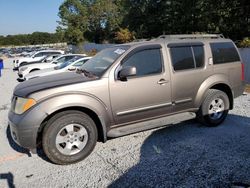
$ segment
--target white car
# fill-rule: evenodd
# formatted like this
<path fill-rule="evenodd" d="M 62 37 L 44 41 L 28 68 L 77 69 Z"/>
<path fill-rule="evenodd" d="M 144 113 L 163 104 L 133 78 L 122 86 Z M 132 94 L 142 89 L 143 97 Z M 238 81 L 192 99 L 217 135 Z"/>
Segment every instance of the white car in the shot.
<path fill-rule="evenodd" d="M 64 54 L 64 51 L 60 50 L 43 50 L 35 52 L 29 57 L 24 57 L 19 59 L 13 60 L 14 67 L 13 70 L 18 70 L 19 66 L 23 65 L 22 64 L 22 63 L 26 63 L 31 62 L 38 61 L 42 60 L 45 56 L 56 54 Z"/>
<path fill-rule="evenodd" d="M 93 57 L 87 57 L 79 58 L 79 57 L 70 60 L 55 67 L 51 68 L 49 68 L 37 71 L 36 72 L 32 72 L 26 75 L 22 80 L 20 79 L 19 81 L 23 81 L 45 76 L 56 74 L 64 72 L 75 71 L 80 67 L 86 62 Z"/>
<path fill-rule="evenodd" d="M 44 69 L 51 68 L 55 67 L 65 62 L 77 57 L 82 58 L 82 57 L 86 57 L 86 54 L 68 54 L 66 55 L 62 55 L 55 58 L 51 61 L 42 63 L 37 63 L 31 64 L 24 66 L 19 67 L 18 71 L 18 75 L 21 79 L 27 75 L 28 74 L 32 72 L 37 71 Z"/>

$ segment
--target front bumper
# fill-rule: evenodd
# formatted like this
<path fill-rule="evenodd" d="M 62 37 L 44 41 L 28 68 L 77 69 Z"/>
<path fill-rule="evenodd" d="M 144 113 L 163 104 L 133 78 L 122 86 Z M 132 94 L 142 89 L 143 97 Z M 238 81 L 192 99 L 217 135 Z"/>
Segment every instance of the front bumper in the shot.
<path fill-rule="evenodd" d="M 37 139 L 39 127 L 41 125 L 34 124 L 34 118 L 30 119 L 31 117 L 31 115 L 30 114 L 26 114 L 18 115 L 14 113 L 11 111 L 10 110 L 8 116 L 9 120 L 9 124 L 12 138 L 17 144 L 23 147 L 31 150 L 36 148 L 37 144 Z"/>

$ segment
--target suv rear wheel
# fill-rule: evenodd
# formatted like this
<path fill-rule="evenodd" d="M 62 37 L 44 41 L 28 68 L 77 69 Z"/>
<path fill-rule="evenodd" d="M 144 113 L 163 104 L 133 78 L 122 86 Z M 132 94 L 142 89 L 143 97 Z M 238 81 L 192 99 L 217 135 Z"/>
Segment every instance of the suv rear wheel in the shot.
<path fill-rule="evenodd" d="M 229 99 L 226 93 L 220 90 L 212 89 L 210 89 L 207 94 L 207 95 L 200 108 L 197 114 L 198 119 L 199 121 L 207 126 L 216 126 L 222 123 L 225 119 L 228 113 L 229 109 Z"/>
<path fill-rule="evenodd" d="M 48 122 L 44 129 L 42 143 L 44 151 L 48 158 L 53 162 L 57 164 L 70 164 L 75 163 L 84 159 L 91 153 L 95 146 L 97 141 L 97 131 L 96 126 L 93 120 L 86 114 L 82 112 L 78 111 L 67 111 L 54 115 Z"/>

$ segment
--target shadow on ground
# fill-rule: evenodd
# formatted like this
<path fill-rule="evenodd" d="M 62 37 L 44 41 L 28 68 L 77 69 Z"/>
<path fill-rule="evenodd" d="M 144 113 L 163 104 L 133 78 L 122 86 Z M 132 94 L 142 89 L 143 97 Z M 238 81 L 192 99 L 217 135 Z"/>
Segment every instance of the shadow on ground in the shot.
<path fill-rule="evenodd" d="M 250 118 L 233 115 L 229 115 L 225 121 L 221 126 L 211 128 L 202 126 L 194 121 L 190 121 L 166 128 L 159 129 L 153 132 L 145 141 L 141 148 L 140 162 L 123 174 L 123 175 L 110 185 L 110 187 L 230 187 L 240 185 L 246 187 L 250 185 Z"/>
<path fill-rule="evenodd" d="M 10 173 L 0 173 L 0 179 L 1 181 L 6 180 L 7 182 L 8 187 L 11 188 L 15 188 L 14 182 L 14 178 L 13 174 L 9 172 Z"/>

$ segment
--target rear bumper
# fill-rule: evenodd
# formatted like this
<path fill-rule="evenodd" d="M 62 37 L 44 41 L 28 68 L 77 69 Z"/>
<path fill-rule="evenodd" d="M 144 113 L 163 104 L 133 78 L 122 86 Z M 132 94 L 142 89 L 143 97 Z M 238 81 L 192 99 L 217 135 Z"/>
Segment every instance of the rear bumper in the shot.
<path fill-rule="evenodd" d="M 245 89 L 246 84 L 243 80 L 242 83 L 242 84 L 238 86 L 232 88 L 234 92 L 234 98 L 236 98 L 242 95 Z"/>

